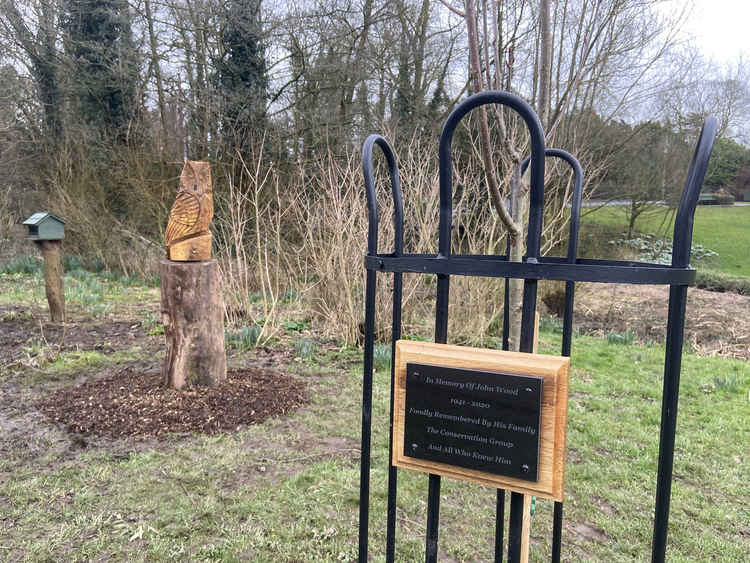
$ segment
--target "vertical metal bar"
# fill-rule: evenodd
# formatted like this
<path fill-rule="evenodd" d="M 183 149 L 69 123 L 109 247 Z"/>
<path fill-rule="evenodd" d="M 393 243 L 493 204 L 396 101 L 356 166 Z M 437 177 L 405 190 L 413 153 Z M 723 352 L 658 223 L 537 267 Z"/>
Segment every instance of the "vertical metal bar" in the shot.
<path fill-rule="evenodd" d="M 510 509 L 511 519 L 509 524 L 508 541 L 508 559 L 509 563 L 515 563 L 520 562 L 523 521 L 524 494 L 513 492 L 511 494 Z M 514 513 L 517 517 L 513 518 Z"/>
<path fill-rule="evenodd" d="M 503 557 L 503 543 L 504 539 L 503 535 L 504 525 L 505 497 L 505 491 L 499 488 L 497 491 L 496 513 L 495 550 L 495 563 L 502 563 Z M 510 304 L 509 293 L 509 279 L 505 278 L 503 323 L 502 346 L 502 350 L 509 350 L 509 335 L 510 313 L 509 308 Z M 506 254 L 510 256 L 510 245 L 508 242 Z"/>
<path fill-rule="evenodd" d="M 578 240 L 583 184 L 583 170 L 578 160 L 568 152 L 560 149 L 550 148 L 545 150 L 545 156 L 555 157 L 565 161 L 570 165 L 573 171 L 574 182 L 569 231 L 569 240 L 567 256 L 568 263 L 574 264 L 577 258 Z M 563 319 L 562 356 L 569 357 L 571 352 L 573 316 L 573 310 L 575 287 L 574 282 L 567 281 L 565 288 L 565 297 Z M 553 527 L 552 562 L 560 562 L 563 506 L 562 502 L 555 502 L 554 508 Z M 520 166 L 522 175 L 530 163 L 532 157 L 526 157 Z"/>
<path fill-rule="evenodd" d="M 537 281 L 525 279 L 524 284 L 520 346 L 520 352 L 532 352 L 534 337 L 534 315 L 536 308 L 536 299 Z M 509 519 L 508 546 L 508 563 L 520 563 L 521 545 L 523 528 L 524 504 L 522 494 L 513 492 L 511 496 L 511 503 Z M 529 261 L 535 259 L 530 257 Z"/>
<path fill-rule="evenodd" d="M 375 305 L 376 281 L 376 272 L 368 269 L 366 278 L 365 321 L 364 364 L 362 410 L 361 443 L 360 499 L 359 524 L 359 549 L 358 553 L 360 563 L 366 562 L 368 550 L 370 464 L 372 393 Z"/>
<path fill-rule="evenodd" d="M 371 434 L 372 386 L 376 278 L 374 272 L 368 270 L 367 277 L 365 312 L 365 360 L 363 388 L 363 405 L 361 467 L 359 561 L 364 562 L 367 558 L 369 499 L 370 442 Z M 368 255 L 377 255 L 378 223 L 378 214 L 373 165 L 373 150 L 376 145 L 380 147 L 388 163 L 392 195 L 394 206 L 394 256 L 401 256 L 403 249 L 403 206 L 398 169 L 393 151 L 386 139 L 379 135 L 369 135 L 363 146 L 363 172 L 368 208 Z M 391 373 L 389 453 L 392 454 L 395 364 L 395 343 L 401 336 L 402 273 L 395 273 L 393 296 L 392 351 Z M 395 527 L 397 484 L 397 471 L 391 462 L 393 456 L 389 454 L 386 555 L 388 561 L 392 561 L 395 553 Z"/>
<path fill-rule="evenodd" d="M 498 489 L 496 499 L 496 515 L 495 538 L 495 563 L 502 563 L 503 559 L 503 544 L 505 500 L 505 490 L 501 489 Z"/>
<path fill-rule="evenodd" d="M 371 432 L 372 391 L 375 310 L 376 280 L 376 272 L 368 270 L 366 276 L 365 309 L 365 329 L 361 436 L 359 535 L 358 556 L 359 563 L 365 563 L 368 559 L 369 513 L 370 457 Z M 377 141 L 377 136 L 370 135 L 363 146 L 363 171 L 368 208 L 368 232 L 367 253 L 371 255 L 377 254 L 378 238 L 378 211 L 372 167 L 372 147 Z"/>
<path fill-rule="evenodd" d="M 508 545 L 508 563 L 520 563 L 524 509 L 523 494 L 512 492 L 511 497 L 511 502 L 509 518 Z M 536 280 L 524 280 L 524 294 L 522 312 L 522 320 L 520 346 L 521 352 L 531 352 L 533 348 L 534 328 L 534 314 L 536 306 L 536 291 L 537 285 Z"/>
<path fill-rule="evenodd" d="M 527 120 L 532 140 L 530 203 L 527 237 L 527 262 L 535 262 L 539 256 L 541 243 L 541 231 L 543 219 L 544 191 L 544 141 L 540 123 L 537 117 L 536 122 L 537 132 Z M 520 352 L 533 352 L 537 291 L 537 280 L 524 279 L 520 344 Z M 520 562 L 524 511 L 523 495 L 518 493 L 512 493 L 509 523 L 508 544 L 508 563 L 516 563 Z"/>
<path fill-rule="evenodd" d="M 392 342 L 391 365 L 390 413 L 389 456 L 387 521 L 386 546 L 386 562 L 393 563 L 395 555 L 395 535 L 397 496 L 397 468 L 392 465 L 393 453 L 393 444 L 395 389 L 395 342 L 401 338 L 402 273 L 394 273 L 393 307 Z"/>
<path fill-rule="evenodd" d="M 554 155 L 567 161 L 573 169 L 574 179 L 573 199 L 571 205 L 571 210 L 567 258 L 569 263 L 574 264 L 577 258 L 581 206 L 582 202 L 583 178 L 583 170 L 578 161 L 570 154 L 561 152 Z M 569 358 L 571 354 L 575 290 L 575 282 L 567 281 L 565 285 L 565 299 L 563 317 L 562 355 Z M 552 552 L 552 563 L 559 563 L 561 559 L 561 551 L 563 520 L 563 502 L 557 500 L 554 504 L 553 523 Z"/>
<path fill-rule="evenodd" d="M 687 286 L 670 286 L 665 367 L 663 389 L 659 454 L 652 554 L 652 562 L 661 562 L 665 560 L 673 465 L 678 400 L 685 311 L 687 292 Z"/>
<path fill-rule="evenodd" d="M 561 559 L 561 539 L 562 533 L 563 511 L 563 502 L 555 502 L 554 505 L 553 528 L 552 553 L 552 562 L 559 562 Z"/>
<path fill-rule="evenodd" d="M 505 502 L 505 490 L 498 489 L 496 495 L 496 514 L 495 537 L 495 547 L 494 554 L 495 563 L 502 563 L 503 559 L 504 524 Z M 503 321 L 502 344 L 502 349 L 506 351 L 509 350 L 509 330 L 510 316 L 509 307 L 510 303 L 509 294 L 509 278 L 505 278 L 504 283 Z M 506 256 L 510 256 L 510 240 L 508 239 L 506 246 Z"/>
<path fill-rule="evenodd" d="M 670 502 L 678 400 L 687 292 L 687 286 L 670 286 L 661 419 L 656 498 L 652 547 L 652 562 L 662 563 L 665 559 Z M 672 267 L 684 267 L 689 266 L 694 214 L 718 128 L 718 121 L 710 116 L 705 122 L 695 149 L 675 221 L 672 258 Z"/>
<path fill-rule="evenodd" d="M 565 299 L 563 315 L 562 355 L 569 358 L 571 354 L 572 341 L 573 309 L 575 291 L 575 282 L 567 281 L 565 285 Z"/>
<path fill-rule="evenodd" d="M 425 559 L 426 563 L 437 563 L 438 543 L 439 511 L 441 479 L 439 475 L 429 474 L 429 480 L 427 526 L 426 548 Z"/>
<path fill-rule="evenodd" d="M 434 339 L 436 343 L 447 343 L 448 319 L 448 306 L 450 287 L 450 276 L 446 274 L 437 274 L 436 322 L 435 327 L 435 337 Z"/>

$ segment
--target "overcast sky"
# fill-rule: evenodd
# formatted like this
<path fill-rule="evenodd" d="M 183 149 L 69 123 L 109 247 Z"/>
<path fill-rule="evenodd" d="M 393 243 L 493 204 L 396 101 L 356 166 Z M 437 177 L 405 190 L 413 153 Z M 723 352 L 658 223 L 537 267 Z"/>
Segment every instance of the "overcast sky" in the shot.
<path fill-rule="evenodd" d="M 750 60 L 750 0 L 695 0 L 695 7 L 685 27 L 685 31 L 694 36 L 697 46 L 707 58 L 711 58 L 718 63 L 727 63 L 736 62 L 740 54 L 744 54 L 745 60 Z M 674 5 L 682 5 L 684 0 L 673 0 Z"/>

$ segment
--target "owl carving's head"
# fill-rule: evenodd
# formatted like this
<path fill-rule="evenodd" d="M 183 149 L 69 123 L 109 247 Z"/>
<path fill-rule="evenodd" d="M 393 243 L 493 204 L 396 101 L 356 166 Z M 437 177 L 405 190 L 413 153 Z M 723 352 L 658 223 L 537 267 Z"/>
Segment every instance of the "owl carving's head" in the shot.
<path fill-rule="evenodd" d="M 188 191 L 196 195 L 200 195 L 212 192 L 211 176 L 210 171 L 210 163 L 201 161 L 186 161 L 180 177 L 180 190 Z"/>

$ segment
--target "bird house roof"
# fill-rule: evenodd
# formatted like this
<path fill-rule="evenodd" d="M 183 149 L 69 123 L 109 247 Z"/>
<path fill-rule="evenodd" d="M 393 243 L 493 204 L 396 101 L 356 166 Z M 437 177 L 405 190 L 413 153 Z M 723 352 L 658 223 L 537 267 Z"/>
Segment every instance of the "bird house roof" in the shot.
<path fill-rule="evenodd" d="M 50 218 L 54 219 L 60 223 L 65 224 L 65 221 L 61 218 L 47 212 L 36 212 L 22 223 L 25 225 L 38 225 L 44 221 Z"/>

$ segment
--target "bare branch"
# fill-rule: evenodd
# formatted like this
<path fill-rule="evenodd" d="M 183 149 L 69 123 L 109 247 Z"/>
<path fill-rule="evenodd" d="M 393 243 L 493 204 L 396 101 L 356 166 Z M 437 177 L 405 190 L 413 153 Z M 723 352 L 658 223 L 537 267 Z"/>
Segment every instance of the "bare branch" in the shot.
<path fill-rule="evenodd" d="M 441 3 L 452 12 L 456 14 L 461 17 L 466 17 L 466 15 L 464 11 L 462 11 L 454 6 L 447 0 L 440 0 Z"/>

